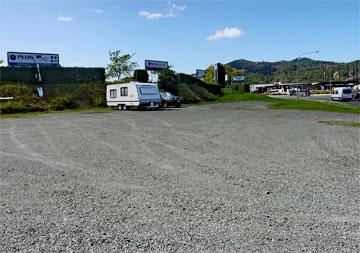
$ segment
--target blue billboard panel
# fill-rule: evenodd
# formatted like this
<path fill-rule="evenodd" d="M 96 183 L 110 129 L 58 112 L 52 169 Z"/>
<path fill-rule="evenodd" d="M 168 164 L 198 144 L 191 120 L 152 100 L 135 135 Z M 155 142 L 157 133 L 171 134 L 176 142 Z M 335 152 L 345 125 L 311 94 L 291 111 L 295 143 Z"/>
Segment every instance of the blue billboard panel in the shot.
<path fill-rule="evenodd" d="M 60 67 L 59 60 L 59 55 L 57 54 L 35 53 L 13 52 L 7 52 L 8 66 L 26 66 L 30 67 L 38 65 L 42 67 Z"/>

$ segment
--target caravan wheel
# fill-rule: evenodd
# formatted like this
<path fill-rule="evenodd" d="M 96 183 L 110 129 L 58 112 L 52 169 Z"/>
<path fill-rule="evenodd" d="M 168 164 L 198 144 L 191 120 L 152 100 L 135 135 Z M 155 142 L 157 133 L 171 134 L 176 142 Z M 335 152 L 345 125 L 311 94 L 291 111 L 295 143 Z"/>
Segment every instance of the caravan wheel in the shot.
<path fill-rule="evenodd" d="M 122 110 L 126 110 L 127 108 L 128 107 L 124 104 L 123 106 L 122 104 Z"/>

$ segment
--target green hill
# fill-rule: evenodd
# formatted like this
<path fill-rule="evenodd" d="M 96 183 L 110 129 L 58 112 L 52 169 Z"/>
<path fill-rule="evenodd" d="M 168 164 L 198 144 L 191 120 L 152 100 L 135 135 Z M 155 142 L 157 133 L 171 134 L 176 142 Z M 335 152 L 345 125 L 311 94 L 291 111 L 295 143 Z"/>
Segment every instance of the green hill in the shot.
<path fill-rule="evenodd" d="M 290 82 L 297 82 L 297 77 L 296 73 L 297 65 L 297 61 L 296 59 L 289 61 L 265 62 L 254 62 L 242 59 L 227 63 L 228 66 L 241 71 L 246 77 L 246 83 L 271 83 L 275 81 L 280 81 L 285 83 Z M 308 58 L 301 58 L 298 63 L 299 67 L 299 81 L 304 82 L 314 82 L 329 81 L 331 76 L 331 81 L 345 81 L 349 79 L 349 72 L 352 71 L 359 73 L 360 60 L 346 63 L 339 63 L 327 61 L 319 61 Z"/>

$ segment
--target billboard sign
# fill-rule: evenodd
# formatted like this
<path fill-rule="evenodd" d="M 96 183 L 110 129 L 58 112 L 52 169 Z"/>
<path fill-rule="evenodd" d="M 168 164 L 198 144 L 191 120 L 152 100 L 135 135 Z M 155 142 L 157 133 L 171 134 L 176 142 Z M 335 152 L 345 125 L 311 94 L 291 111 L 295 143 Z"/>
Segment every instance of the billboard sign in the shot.
<path fill-rule="evenodd" d="M 221 65 L 223 64 L 218 63 L 214 65 L 214 78 L 217 84 L 224 85 L 225 85 L 225 74 L 226 76 L 225 68 Z"/>
<path fill-rule="evenodd" d="M 147 60 L 145 60 L 145 69 L 148 70 L 155 70 L 153 71 L 167 69 L 169 67 L 168 62 L 164 61 Z"/>
<path fill-rule="evenodd" d="M 29 66 L 29 67 L 38 65 L 42 67 L 58 67 L 60 66 L 59 61 L 59 55 L 57 54 L 35 53 L 13 52 L 7 52 L 8 67 L 9 66 Z"/>
<path fill-rule="evenodd" d="M 205 74 L 205 70 L 197 69 L 196 70 L 196 77 L 199 78 L 203 78 L 204 77 L 206 73 Z"/>
<path fill-rule="evenodd" d="M 245 79 L 245 77 L 243 76 L 233 76 L 233 80 L 234 82 L 239 81 L 244 81 Z"/>

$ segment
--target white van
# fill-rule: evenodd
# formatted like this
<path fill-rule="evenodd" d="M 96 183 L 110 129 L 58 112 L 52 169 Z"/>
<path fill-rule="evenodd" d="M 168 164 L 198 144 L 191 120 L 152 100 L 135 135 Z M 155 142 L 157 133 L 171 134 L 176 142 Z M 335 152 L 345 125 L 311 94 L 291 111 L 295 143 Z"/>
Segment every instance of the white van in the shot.
<path fill-rule="evenodd" d="M 350 87 L 338 87 L 334 88 L 334 91 L 331 97 L 332 100 L 345 101 L 351 101 L 352 99 L 352 88 Z"/>
<path fill-rule="evenodd" d="M 157 108 L 161 104 L 161 100 L 157 84 L 150 83 L 130 82 L 131 83 L 119 84 L 115 84 L 107 85 L 106 93 L 106 97 L 107 105 L 120 110 L 125 110 L 130 107 L 136 107 L 140 109 L 146 107 L 150 107 Z"/>

